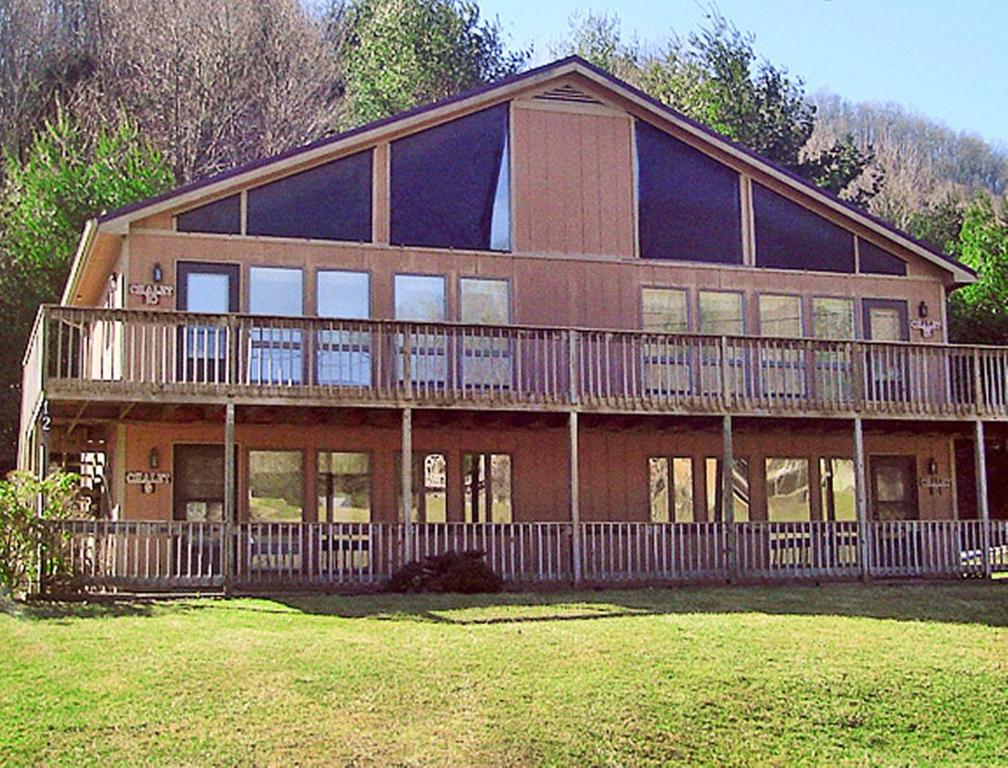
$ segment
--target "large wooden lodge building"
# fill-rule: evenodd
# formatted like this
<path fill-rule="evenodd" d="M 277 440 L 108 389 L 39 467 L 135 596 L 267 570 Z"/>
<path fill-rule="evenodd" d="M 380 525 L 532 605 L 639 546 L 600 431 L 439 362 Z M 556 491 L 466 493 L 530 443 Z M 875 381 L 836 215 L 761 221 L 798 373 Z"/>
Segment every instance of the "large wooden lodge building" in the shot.
<path fill-rule="evenodd" d="M 493 567 L 512 583 L 985 575 L 1008 568 L 1004 449 L 1008 416 L 1008 350 L 947 343 L 946 294 L 976 277 L 966 266 L 850 206 L 575 57 L 215 176 L 104 215 L 86 225 L 61 304 L 42 307 L 25 359 L 20 462 L 34 472 L 58 462 L 81 472 L 91 495 L 87 519 L 60 524 L 76 586 L 89 587 L 327 587 L 378 584 L 407 559 L 450 549 L 482 549 Z"/>

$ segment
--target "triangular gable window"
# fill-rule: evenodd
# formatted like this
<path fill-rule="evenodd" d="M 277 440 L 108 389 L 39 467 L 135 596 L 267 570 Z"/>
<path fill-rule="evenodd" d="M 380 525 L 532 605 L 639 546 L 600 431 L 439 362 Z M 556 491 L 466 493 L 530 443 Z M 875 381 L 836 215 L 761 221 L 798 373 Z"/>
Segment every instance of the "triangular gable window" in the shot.
<path fill-rule="evenodd" d="M 390 239 L 392 244 L 476 250 L 508 250 L 510 246 L 508 155 L 508 104 L 501 104 L 394 141 L 391 145 L 391 200 Z"/>
<path fill-rule="evenodd" d="M 871 243 L 859 238 L 858 244 L 860 272 L 865 273 L 903 276 L 907 275 L 907 266 L 906 262 L 885 250 Z"/>
<path fill-rule="evenodd" d="M 178 215 L 176 219 L 176 230 L 181 232 L 227 234 L 240 234 L 241 226 L 240 195 L 231 195 L 185 212 Z"/>
<path fill-rule="evenodd" d="M 372 240 L 372 150 L 365 150 L 249 190 L 247 205 L 247 234 L 253 235 L 363 242 Z"/>
<path fill-rule="evenodd" d="M 636 127 L 640 254 L 642 258 L 726 264 L 742 264 L 742 250 L 739 174 L 716 160 L 649 124 L 638 121 Z"/>
<path fill-rule="evenodd" d="M 753 199 L 755 223 L 756 265 L 760 267 L 796 270 L 808 270 L 847 273 L 854 273 L 854 236 L 848 231 L 800 205 L 757 183 L 753 183 Z"/>

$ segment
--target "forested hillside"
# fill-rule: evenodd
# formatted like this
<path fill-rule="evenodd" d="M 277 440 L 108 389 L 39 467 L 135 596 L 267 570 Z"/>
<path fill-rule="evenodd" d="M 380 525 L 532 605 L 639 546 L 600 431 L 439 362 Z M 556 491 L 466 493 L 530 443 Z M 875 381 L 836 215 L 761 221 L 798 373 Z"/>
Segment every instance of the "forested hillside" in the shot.
<path fill-rule="evenodd" d="M 836 137 L 850 135 L 862 151 L 871 151 L 886 181 L 870 205 L 871 211 L 901 226 L 911 226 L 915 213 L 943 203 L 950 198 L 964 202 L 983 190 L 1002 197 L 1008 189 L 1008 148 L 992 146 L 976 135 L 954 131 L 947 126 L 893 103 L 852 103 L 834 94 L 816 93 L 809 100 L 816 106 L 818 120 L 811 144 L 835 141 Z"/>
<path fill-rule="evenodd" d="M 527 67 L 532 54 L 509 45 L 497 20 L 484 20 L 477 3 L 464 0 L 143 0 L 10 0 L 0 3 L 0 310 L 8 328 L 0 351 L 0 468 L 10 468 L 16 440 L 21 358 L 38 303 L 58 299 L 83 222 L 98 213 L 225 168 L 496 79 Z M 662 41 L 649 46 L 624 38 L 617 18 L 597 14 L 575 19 L 553 54 L 578 53 L 676 108 L 813 181 L 963 258 L 982 273 L 981 284 L 957 293 L 952 302 L 953 331 L 963 339 L 1008 340 L 1008 230 L 1000 213 L 1008 176 L 1006 152 L 891 105 L 852 105 L 835 96 L 806 94 L 800 75 L 762 58 L 757 41 L 715 13 L 700 30 L 669 30 Z"/>

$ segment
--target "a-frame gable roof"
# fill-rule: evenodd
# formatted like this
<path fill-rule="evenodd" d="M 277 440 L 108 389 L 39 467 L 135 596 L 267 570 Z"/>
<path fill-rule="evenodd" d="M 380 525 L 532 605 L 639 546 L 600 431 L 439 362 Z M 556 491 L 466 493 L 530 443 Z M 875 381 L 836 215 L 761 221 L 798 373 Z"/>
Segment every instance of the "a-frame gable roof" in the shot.
<path fill-rule="evenodd" d="M 970 268 L 875 216 L 856 207 L 662 103 L 631 85 L 577 56 L 570 56 L 443 100 L 425 105 L 259 160 L 196 181 L 151 198 L 102 214 L 97 221 L 97 231 L 124 234 L 130 222 L 167 209 L 174 209 L 254 183 L 257 179 L 275 175 L 286 167 L 304 168 L 354 148 L 364 148 L 387 137 L 421 129 L 504 100 L 573 75 L 579 75 L 591 82 L 596 91 L 633 104 L 645 115 L 670 123 L 712 149 L 727 153 L 744 166 L 767 175 L 807 198 L 935 265 L 950 274 L 956 284 L 974 282 L 975 274 Z"/>

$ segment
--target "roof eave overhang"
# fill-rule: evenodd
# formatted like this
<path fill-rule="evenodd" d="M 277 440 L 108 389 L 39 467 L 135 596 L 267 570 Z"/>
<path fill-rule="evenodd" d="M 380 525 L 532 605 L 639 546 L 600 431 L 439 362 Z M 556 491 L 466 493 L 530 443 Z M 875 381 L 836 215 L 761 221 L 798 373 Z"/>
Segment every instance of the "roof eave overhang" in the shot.
<path fill-rule="evenodd" d="M 93 251 L 94 243 L 99 231 L 98 219 L 89 219 L 86 223 L 80 239 L 72 262 L 70 271 L 61 299 L 61 304 L 67 306 L 72 304 L 82 277 L 87 267 L 87 263 Z"/>

